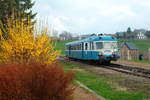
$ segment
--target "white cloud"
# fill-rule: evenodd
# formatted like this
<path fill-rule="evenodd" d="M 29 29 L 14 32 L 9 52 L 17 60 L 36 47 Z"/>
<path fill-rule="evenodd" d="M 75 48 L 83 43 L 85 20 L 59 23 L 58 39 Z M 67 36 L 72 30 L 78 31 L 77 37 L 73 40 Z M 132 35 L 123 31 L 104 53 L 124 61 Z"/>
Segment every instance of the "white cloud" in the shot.
<path fill-rule="evenodd" d="M 144 1 L 146 2 L 142 2 L 141 4 L 146 7 L 149 7 L 150 9 L 150 1 Z"/>
<path fill-rule="evenodd" d="M 92 33 L 97 32 L 102 33 L 100 32 L 110 33 L 114 33 L 118 30 L 119 31 L 123 29 L 126 30 L 127 27 L 140 28 L 145 28 L 150 29 L 150 15 L 148 7 L 150 7 L 150 1 L 148 0 L 54 0 L 36 0 L 36 4 L 34 8 L 37 13 L 41 16 L 47 17 L 49 21 L 48 22 L 55 27 L 58 31 L 66 30 L 77 33 Z"/>
<path fill-rule="evenodd" d="M 100 12 L 101 15 L 106 16 L 119 16 L 117 15 L 121 16 L 119 15 L 124 16 L 133 16 L 134 14 L 128 6 L 114 6 L 112 7 L 111 7 L 105 10 L 101 11 Z"/>
<path fill-rule="evenodd" d="M 55 16 L 51 16 L 50 22 L 51 22 L 52 27 L 60 32 L 64 30 L 68 30 L 65 28 L 65 26 L 60 17 Z"/>

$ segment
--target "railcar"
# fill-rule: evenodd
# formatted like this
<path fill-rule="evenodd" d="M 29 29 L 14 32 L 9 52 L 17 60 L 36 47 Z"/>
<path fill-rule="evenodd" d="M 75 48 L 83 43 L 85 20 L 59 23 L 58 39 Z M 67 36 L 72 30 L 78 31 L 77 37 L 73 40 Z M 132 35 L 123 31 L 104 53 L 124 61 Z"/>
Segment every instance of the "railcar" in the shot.
<path fill-rule="evenodd" d="M 120 58 L 119 53 L 119 52 L 117 44 L 117 42 L 116 38 L 109 36 L 104 36 L 100 35 L 102 36 L 92 36 L 83 40 L 72 42 L 65 44 L 65 52 L 67 57 L 76 59 L 85 60 L 92 60 L 102 62 L 110 63 L 111 61 L 115 61 Z"/>

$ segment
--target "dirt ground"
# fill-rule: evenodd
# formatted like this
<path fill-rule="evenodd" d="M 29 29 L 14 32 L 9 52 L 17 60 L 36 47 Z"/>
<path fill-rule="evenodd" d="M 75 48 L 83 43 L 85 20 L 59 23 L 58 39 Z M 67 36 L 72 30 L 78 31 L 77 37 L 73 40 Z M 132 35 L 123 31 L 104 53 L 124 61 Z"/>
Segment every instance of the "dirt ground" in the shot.
<path fill-rule="evenodd" d="M 87 91 L 81 88 L 77 87 L 76 88 L 73 95 L 73 100 L 101 100 L 94 95 L 95 94 L 90 93 Z"/>
<path fill-rule="evenodd" d="M 113 63 L 125 65 L 139 67 L 149 69 L 150 69 L 150 64 L 146 63 L 142 63 L 132 62 L 119 60 L 115 62 L 113 62 Z"/>

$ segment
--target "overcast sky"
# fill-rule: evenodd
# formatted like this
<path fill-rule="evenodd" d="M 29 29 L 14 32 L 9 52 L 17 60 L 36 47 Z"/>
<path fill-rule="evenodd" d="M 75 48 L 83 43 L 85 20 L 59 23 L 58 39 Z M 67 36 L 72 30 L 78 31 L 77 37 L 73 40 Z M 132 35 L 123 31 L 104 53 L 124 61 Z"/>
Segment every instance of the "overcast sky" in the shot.
<path fill-rule="evenodd" d="M 52 26 L 60 32 L 64 30 L 71 31 L 69 32 L 76 33 L 84 34 L 93 33 L 114 33 L 118 31 L 126 31 L 127 27 L 131 27 L 131 29 L 140 29 L 138 28 L 150 29 L 150 0 L 36 0 L 35 6 L 34 6 L 33 10 L 38 13 L 37 19 L 38 18 L 43 19 L 48 21 L 48 24 Z"/>

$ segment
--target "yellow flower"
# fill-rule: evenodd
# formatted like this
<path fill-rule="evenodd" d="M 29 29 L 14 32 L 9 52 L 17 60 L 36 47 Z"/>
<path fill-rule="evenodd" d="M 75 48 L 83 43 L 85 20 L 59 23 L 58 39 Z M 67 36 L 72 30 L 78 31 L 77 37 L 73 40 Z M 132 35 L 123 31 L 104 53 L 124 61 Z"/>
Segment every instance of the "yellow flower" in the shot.
<path fill-rule="evenodd" d="M 57 57 L 60 53 L 59 51 L 56 51 L 53 49 L 54 47 L 52 39 L 47 34 L 47 30 L 43 31 L 42 34 L 40 32 L 38 35 L 34 33 L 33 27 L 31 22 L 29 21 L 25 23 L 22 19 L 22 21 L 18 20 L 8 19 L 8 26 L 6 30 L 7 30 L 8 35 L 8 39 L 4 39 L 2 35 L 2 29 L 0 28 L 0 41 L 1 45 L 0 50 L 1 48 L 0 57 L 0 62 L 6 63 L 10 62 L 17 63 L 29 64 L 28 63 L 34 60 L 35 61 L 42 62 L 46 64 L 51 64 L 55 62 Z M 0 25 L 0 27 L 4 27 L 1 25 Z"/>

